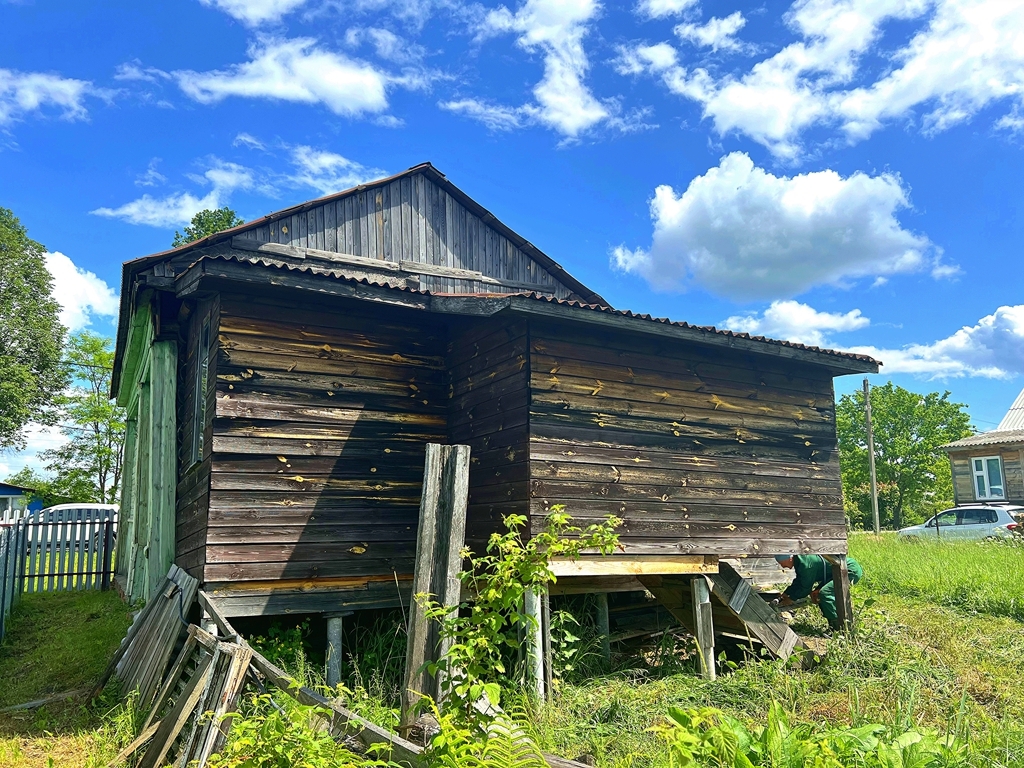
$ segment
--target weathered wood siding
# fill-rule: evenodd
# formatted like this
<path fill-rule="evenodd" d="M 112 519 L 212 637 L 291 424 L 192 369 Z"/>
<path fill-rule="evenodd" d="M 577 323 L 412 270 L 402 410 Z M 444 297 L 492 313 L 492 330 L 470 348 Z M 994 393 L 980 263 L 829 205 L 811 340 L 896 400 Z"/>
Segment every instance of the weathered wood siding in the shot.
<path fill-rule="evenodd" d="M 452 331 L 448 355 L 450 382 L 449 440 L 454 444 L 468 444 L 471 448 L 470 491 L 466 537 L 479 552 L 491 532 L 500 529 L 503 516 L 512 513 L 528 515 L 528 472 L 529 337 L 527 321 L 490 320 L 468 324 L 462 331 Z"/>
<path fill-rule="evenodd" d="M 976 495 L 971 460 L 976 457 L 1000 456 L 1002 460 L 1005 486 L 1006 501 L 1024 504 L 1024 464 L 1022 464 L 1022 449 L 1015 446 L 981 446 L 964 451 L 951 452 L 950 457 L 953 479 L 955 503 L 960 504 L 976 503 Z"/>
<path fill-rule="evenodd" d="M 307 298 L 298 306 L 290 294 L 222 295 L 213 444 L 211 495 L 204 576 L 207 582 L 275 581 L 282 587 L 316 577 L 318 581 L 411 575 L 425 444 L 447 439 L 447 401 L 445 365 L 445 330 L 428 316 L 343 300 L 324 302 Z"/>
<path fill-rule="evenodd" d="M 832 381 L 828 371 L 765 357 L 717 351 L 673 341 L 539 321 L 530 321 L 530 510 L 535 527 L 553 504 L 564 503 L 575 519 L 592 520 L 612 513 L 626 520 L 620 534 L 628 552 L 750 555 L 794 552 L 845 553 L 846 529 L 842 506 Z"/>
<path fill-rule="evenodd" d="M 561 298 L 569 296 L 571 292 L 533 259 L 420 172 L 316 206 L 269 224 L 259 226 L 241 235 L 259 241 L 347 254 L 397 263 L 404 260 L 437 266 L 474 270 L 491 277 L 552 287 L 553 294 Z M 435 276 L 423 276 L 420 288 L 434 292 L 459 293 L 496 292 L 495 287 L 469 281 Z"/>
<path fill-rule="evenodd" d="M 195 578 L 201 579 L 204 565 L 209 503 L 213 417 L 216 401 L 215 389 L 217 358 L 216 338 L 219 321 L 219 300 L 215 297 L 195 303 L 188 318 L 184 345 L 179 346 L 179 374 L 177 390 L 178 458 L 178 482 L 176 490 L 176 564 Z M 197 376 L 199 364 L 200 337 L 206 320 L 209 324 L 211 342 L 207 357 L 208 372 L 205 396 L 206 402 L 201 455 L 195 460 L 193 449 L 195 439 L 197 398 L 201 395 L 197 389 Z"/>

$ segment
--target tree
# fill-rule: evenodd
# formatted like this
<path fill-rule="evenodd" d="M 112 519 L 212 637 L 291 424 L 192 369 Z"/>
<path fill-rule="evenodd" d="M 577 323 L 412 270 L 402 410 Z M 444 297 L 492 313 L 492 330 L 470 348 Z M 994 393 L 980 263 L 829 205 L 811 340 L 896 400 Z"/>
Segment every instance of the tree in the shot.
<path fill-rule="evenodd" d="M 50 477 L 42 477 L 30 470 L 25 470 L 10 479 L 18 484 L 34 488 L 45 503 L 74 502 L 117 503 L 121 484 L 125 420 L 124 410 L 108 399 L 113 360 L 112 340 L 88 332 L 83 332 L 70 337 L 65 362 L 73 377 L 73 386 L 54 400 L 61 431 L 69 441 L 60 447 L 42 452 L 40 456 Z"/>
<path fill-rule="evenodd" d="M 952 504 L 952 481 L 948 457 L 937 447 L 972 434 L 970 418 L 963 404 L 949 402 L 949 392 L 921 395 L 890 383 L 871 389 L 871 401 L 879 495 L 879 512 L 883 527 L 899 528 L 908 523 L 919 522 L 938 508 Z M 839 445 L 845 509 L 853 524 L 870 527 L 872 518 L 864 400 L 863 392 L 843 395 L 837 406 L 836 421 Z"/>
<path fill-rule="evenodd" d="M 222 207 L 215 209 L 206 209 L 199 212 L 194 215 L 189 226 L 185 226 L 184 233 L 176 232 L 171 246 L 176 248 L 224 230 L 243 224 L 244 222 L 233 210 L 227 207 Z"/>
<path fill-rule="evenodd" d="M 49 407 L 57 394 L 66 386 L 68 379 L 60 357 L 66 332 L 59 320 L 60 307 L 52 294 L 52 281 L 44 260 L 44 247 L 29 238 L 26 229 L 9 209 L 0 207 L 0 450 L 24 447 L 24 429 L 29 422 L 52 423 L 53 417 Z"/>

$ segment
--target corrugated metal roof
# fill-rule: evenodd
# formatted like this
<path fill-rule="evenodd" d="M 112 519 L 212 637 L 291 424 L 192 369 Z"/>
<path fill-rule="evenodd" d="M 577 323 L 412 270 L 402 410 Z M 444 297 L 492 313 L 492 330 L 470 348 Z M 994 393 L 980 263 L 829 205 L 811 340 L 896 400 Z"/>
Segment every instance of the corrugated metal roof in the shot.
<path fill-rule="evenodd" d="M 980 446 L 1008 444 L 1024 443 L 1024 429 L 1015 429 L 1011 430 L 995 430 L 978 434 L 941 446 L 941 449 L 947 451 Z"/>
<path fill-rule="evenodd" d="M 1024 430 L 1024 390 L 1022 390 L 1017 397 L 997 427 L 995 431 L 1020 430 Z"/>
<path fill-rule="evenodd" d="M 563 299 L 533 292 L 509 293 L 441 294 L 404 287 L 399 287 L 365 278 L 356 278 L 345 275 L 346 265 L 340 265 L 336 268 L 305 263 L 292 263 L 255 253 L 251 255 L 231 254 L 206 254 L 195 262 L 188 269 L 204 261 L 227 261 L 250 264 L 320 275 L 349 282 L 443 300 L 447 298 L 488 300 L 503 299 L 524 299 L 623 317 L 632 318 L 715 335 L 747 340 L 770 345 L 775 345 L 877 366 L 882 364 L 870 356 L 804 345 L 799 343 L 736 332 L 711 326 L 700 326 L 625 310 L 614 309 L 602 304 L 588 304 L 577 300 Z M 347 267 L 358 271 L 358 267 Z"/>

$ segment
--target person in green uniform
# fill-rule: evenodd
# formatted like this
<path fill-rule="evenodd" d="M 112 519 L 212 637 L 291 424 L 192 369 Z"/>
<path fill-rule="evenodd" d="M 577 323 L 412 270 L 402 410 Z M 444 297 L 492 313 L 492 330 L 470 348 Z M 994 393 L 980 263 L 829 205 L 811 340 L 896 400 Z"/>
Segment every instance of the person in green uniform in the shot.
<path fill-rule="evenodd" d="M 836 605 L 835 588 L 831 564 L 819 555 L 780 555 L 775 558 L 781 567 L 795 570 L 794 582 L 785 590 L 778 603 L 780 607 L 790 605 L 799 600 L 809 597 L 811 601 L 817 604 L 833 630 L 840 629 Z M 863 577 L 863 569 L 854 559 L 847 557 L 847 565 L 850 583 L 855 584 Z"/>

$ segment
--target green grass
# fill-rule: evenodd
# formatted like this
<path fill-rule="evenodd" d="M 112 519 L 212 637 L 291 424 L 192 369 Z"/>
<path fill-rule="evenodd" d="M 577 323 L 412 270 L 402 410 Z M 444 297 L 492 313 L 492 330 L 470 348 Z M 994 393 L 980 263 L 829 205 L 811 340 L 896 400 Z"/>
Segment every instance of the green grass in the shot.
<path fill-rule="evenodd" d="M 96 682 L 130 625 L 130 611 L 113 590 L 25 594 L 11 617 L 8 633 L 0 647 L 0 709 L 67 691 L 88 689 Z M 80 696 L 29 711 L 0 713 L 0 764 L 6 768 L 102 765 L 114 755 L 125 729 L 120 713 L 105 716 L 116 704 L 116 695 L 112 691 L 98 707 L 86 708 Z"/>
<path fill-rule="evenodd" d="M 1016 540 L 1012 543 L 990 542 L 945 542 L 926 540 L 900 543 L 891 535 L 853 534 L 850 540 L 850 553 L 865 568 L 865 584 L 877 592 L 914 599 L 923 599 L 939 605 L 996 616 L 1007 616 L 1024 622 L 1024 579 L 1020 576 L 1024 561 L 1024 540 Z"/>

